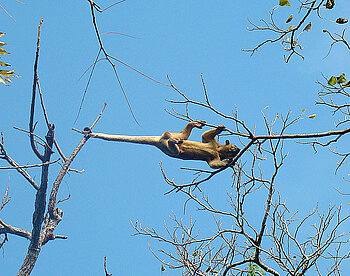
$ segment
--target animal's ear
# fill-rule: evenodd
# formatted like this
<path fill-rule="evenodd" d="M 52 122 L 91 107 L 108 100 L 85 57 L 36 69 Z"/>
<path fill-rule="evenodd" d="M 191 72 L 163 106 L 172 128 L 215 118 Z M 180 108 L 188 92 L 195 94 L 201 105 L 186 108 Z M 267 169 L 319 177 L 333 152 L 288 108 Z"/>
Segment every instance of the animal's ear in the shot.
<path fill-rule="evenodd" d="M 228 140 L 226 140 L 225 144 L 228 145 L 230 144 L 230 141 Z"/>

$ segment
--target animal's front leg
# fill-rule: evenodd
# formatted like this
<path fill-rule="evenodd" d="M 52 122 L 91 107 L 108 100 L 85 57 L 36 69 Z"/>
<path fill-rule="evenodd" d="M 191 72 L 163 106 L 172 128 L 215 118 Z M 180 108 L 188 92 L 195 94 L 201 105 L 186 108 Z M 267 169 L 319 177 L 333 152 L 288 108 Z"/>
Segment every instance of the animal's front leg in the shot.
<path fill-rule="evenodd" d="M 214 140 L 215 136 L 221 133 L 225 128 L 225 126 L 223 125 L 219 125 L 217 128 L 208 130 L 203 133 L 202 136 L 202 141 L 203 143 L 207 143 L 213 140 Z"/>
<path fill-rule="evenodd" d="M 223 161 L 219 159 L 215 159 L 208 162 L 208 163 L 211 168 L 216 169 L 217 169 L 227 166 L 230 162 L 229 160 L 225 160 Z"/>

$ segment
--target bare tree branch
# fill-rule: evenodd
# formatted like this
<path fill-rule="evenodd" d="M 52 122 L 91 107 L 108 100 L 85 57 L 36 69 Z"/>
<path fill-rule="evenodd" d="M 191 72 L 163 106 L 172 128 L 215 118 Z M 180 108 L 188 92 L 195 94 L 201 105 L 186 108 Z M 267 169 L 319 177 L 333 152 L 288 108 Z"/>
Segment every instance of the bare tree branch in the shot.
<path fill-rule="evenodd" d="M 4 143 L 3 134 L 2 135 L 2 141 L 0 144 L 0 151 L 1 153 L 0 158 L 4 159 L 12 166 L 17 169 L 17 170 L 33 187 L 34 188 L 37 190 L 39 189 L 39 186 L 35 183 L 34 179 L 9 156 L 6 151 L 4 147 Z"/>
<path fill-rule="evenodd" d="M 35 146 L 33 133 L 34 131 L 34 127 L 33 123 L 34 117 L 35 102 L 36 94 L 36 86 L 38 78 L 37 70 L 38 64 L 40 45 L 40 37 L 41 27 L 43 20 L 44 19 L 41 19 L 39 25 L 38 30 L 37 45 L 35 61 L 34 66 L 34 76 L 32 92 L 32 97 L 30 113 L 29 129 L 31 146 L 33 151 L 40 160 L 43 161 L 44 157 L 43 156 L 38 150 L 36 146 Z"/>

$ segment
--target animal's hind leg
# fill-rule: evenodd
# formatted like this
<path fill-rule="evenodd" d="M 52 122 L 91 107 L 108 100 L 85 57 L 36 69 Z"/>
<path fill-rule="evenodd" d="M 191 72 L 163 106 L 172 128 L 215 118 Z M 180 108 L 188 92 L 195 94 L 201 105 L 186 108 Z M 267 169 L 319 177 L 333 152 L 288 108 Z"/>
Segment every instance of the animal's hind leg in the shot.
<path fill-rule="evenodd" d="M 221 133 L 225 128 L 225 126 L 223 125 L 219 125 L 217 128 L 208 130 L 203 133 L 201 137 L 202 137 L 202 142 L 204 143 L 208 143 L 214 140 L 215 136 Z"/>
<path fill-rule="evenodd" d="M 182 140 L 174 138 L 169 138 L 168 141 L 168 148 L 170 152 L 174 155 L 179 155 L 180 151 L 178 144 L 179 145 L 183 143 L 183 141 Z"/>

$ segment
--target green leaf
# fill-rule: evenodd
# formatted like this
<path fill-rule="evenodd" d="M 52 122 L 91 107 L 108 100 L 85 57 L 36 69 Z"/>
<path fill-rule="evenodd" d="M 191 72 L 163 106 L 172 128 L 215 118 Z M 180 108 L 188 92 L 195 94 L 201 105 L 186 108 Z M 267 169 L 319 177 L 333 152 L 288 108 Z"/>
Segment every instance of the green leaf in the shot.
<path fill-rule="evenodd" d="M 10 64 L 3 62 L 0 61 L 0 66 L 12 66 Z"/>
<path fill-rule="evenodd" d="M 336 84 L 337 81 L 335 77 L 333 76 L 328 80 L 328 84 L 332 86 Z"/>
<path fill-rule="evenodd" d="M 1 37 L 6 34 L 2 32 L 0 32 L 0 37 Z"/>
<path fill-rule="evenodd" d="M 338 84 L 343 83 L 346 81 L 344 72 L 343 74 L 342 74 L 336 78 Z"/>
<path fill-rule="evenodd" d="M 15 77 L 14 72 L 14 70 L 0 70 L 0 75 L 6 77 Z"/>
<path fill-rule="evenodd" d="M 316 114 L 311 114 L 313 115 L 309 115 L 308 118 L 313 119 L 316 117 Z"/>
<path fill-rule="evenodd" d="M 345 24 L 349 21 L 346 19 L 341 17 L 337 19 L 336 22 L 336 23 L 341 24 Z"/>
<path fill-rule="evenodd" d="M 198 249 L 195 249 L 195 250 L 192 255 L 194 256 L 194 257 L 198 255 Z"/>
<path fill-rule="evenodd" d="M 8 44 L 4 42 L 2 42 L 0 41 L 0 46 L 3 46 Z"/>
<path fill-rule="evenodd" d="M 291 6 L 291 5 L 288 0 L 280 0 L 279 3 L 280 6 Z"/>
<path fill-rule="evenodd" d="M 4 50 L 5 49 L 0 48 L 0 55 L 1 55 L 10 54 Z"/>
<path fill-rule="evenodd" d="M 335 1 L 333 0 L 327 0 L 326 4 L 325 5 L 327 9 L 332 9 L 334 7 L 335 3 Z"/>
<path fill-rule="evenodd" d="M 302 109 L 302 112 L 305 112 L 306 110 L 307 109 Z"/>
<path fill-rule="evenodd" d="M 303 30 L 304 31 L 310 31 L 312 27 L 312 25 L 310 21 L 305 27 Z"/>
<path fill-rule="evenodd" d="M 286 21 L 286 23 L 290 23 L 288 22 L 292 21 L 293 17 L 293 15 L 290 15 Z"/>

